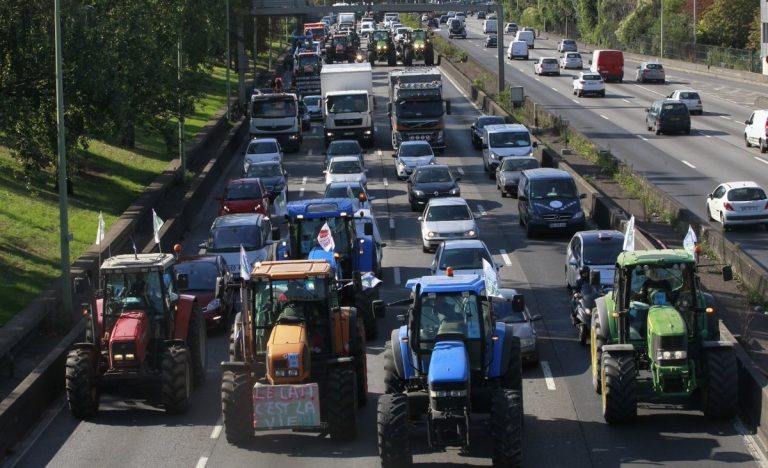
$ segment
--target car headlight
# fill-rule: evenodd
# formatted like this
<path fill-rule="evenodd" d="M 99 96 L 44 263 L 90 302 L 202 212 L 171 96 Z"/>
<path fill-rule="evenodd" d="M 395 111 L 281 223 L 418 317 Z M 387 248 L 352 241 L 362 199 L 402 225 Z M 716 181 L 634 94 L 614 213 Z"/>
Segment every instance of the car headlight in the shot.
<path fill-rule="evenodd" d="M 212 311 L 217 309 L 221 307 L 221 302 L 219 298 L 215 298 L 209 302 L 205 309 L 205 311 Z"/>
<path fill-rule="evenodd" d="M 420 190 L 414 190 L 414 192 L 413 192 L 415 196 L 423 196 L 424 194 L 424 192 Z"/>
<path fill-rule="evenodd" d="M 578 211 L 580 212 L 575 213 L 573 217 L 573 219 L 583 219 L 584 217 L 584 212 L 582 211 Z"/>
<path fill-rule="evenodd" d="M 475 237 L 477 236 L 477 232 L 474 230 L 469 230 L 465 232 L 465 236 L 470 237 Z"/>
<path fill-rule="evenodd" d="M 535 339 L 533 338 L 521 338 L 520 341 L 520 346 L 524 348 L 527 347 L 531 347 L 535 345 Z"/>
<path fill-rule="evenodd" d="M 490 152 L 489 155 L 491 159 L 498 159 L 499 157 L 498 155 L 493 152 Z"/>
<path fill-rule="evenodd" d="M 454 195 L 458 196 L 460 193 L 460 189 L 458 188 L 453 188 L 455 189 L 451 189 L 449 193 L 450 195 Z"/>
<path fill-rule="evenodd" d="M 432 231 L 429 231 L 427 234 L 428 237 L 433 238 L 437 236 L 437 233 Z"/>

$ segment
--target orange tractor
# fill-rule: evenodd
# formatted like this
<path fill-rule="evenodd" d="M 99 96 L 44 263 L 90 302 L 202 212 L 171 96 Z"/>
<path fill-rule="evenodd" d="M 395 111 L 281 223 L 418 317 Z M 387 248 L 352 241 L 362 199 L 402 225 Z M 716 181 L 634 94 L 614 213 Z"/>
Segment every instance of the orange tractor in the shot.
<path fill-rule="evenodd" d="M 356 408 L 366 403 L 367 396 L 365 332 L 363 322 L 354 307 L 341 307 L 335 279 L 330 265 L 326 261 L 310 260 L 263 262 L 255 266 L 244 288 L 242 312 L 237 314 L 230 336 L 229 361 L 222 363 L 222 409 L 225 433 L 229 443 L 241 444 L 253 437 L 257 430 L 291 429 L 298 432 L 319 432 L 337 440 L 350 440 L 356 437 Z"/>

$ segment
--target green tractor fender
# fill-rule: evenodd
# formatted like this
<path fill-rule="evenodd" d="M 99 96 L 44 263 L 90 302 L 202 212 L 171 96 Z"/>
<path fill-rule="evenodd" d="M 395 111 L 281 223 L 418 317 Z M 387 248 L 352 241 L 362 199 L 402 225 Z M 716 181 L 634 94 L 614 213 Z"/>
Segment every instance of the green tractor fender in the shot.
<path fill-rule="evenodd" d="M 622 353 L 630 353 L 634 354 L 634 345 L 630 344 L 611 344 L 609 345 L 603 345 L 602 349 L 604 352 L 608 352 L 614 355 Z"/>

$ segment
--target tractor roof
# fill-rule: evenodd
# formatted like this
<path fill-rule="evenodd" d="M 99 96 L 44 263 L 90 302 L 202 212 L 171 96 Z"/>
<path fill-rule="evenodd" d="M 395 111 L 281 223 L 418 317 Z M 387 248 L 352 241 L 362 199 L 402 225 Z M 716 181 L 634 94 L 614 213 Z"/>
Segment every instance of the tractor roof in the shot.
<path fill-rule="evenodd" d="M 307 218 L 317 218 L 338 217 L 343 213 L 349 216 L 353 215 L 355 210 L 352 200 L 347 198 L 329 198 L 327 199 L 320 199 L 300 200 L 289 202 L 286 207 L 288 217 L 293 218 L 300 216 Z"/>
<path fill-rule="evenodd" d="M 101 271 L 106 273 L 115 272 L 143 272 L 164 270 L 175 264 L 175 258 L 173 254 L 167 253 L 148 253 L 144 254 L 126 254 L 114 256 L 107 259 L 102 263 Z"/>
<path fill-rule="evenodd" d="M 457 292 L 470 291 L 479 294 L 484 294 L 485 288 L 484 278 L 478 275 L 473 274 L 471 275 L 439 276 L 425 276 L 418 278 L 409 279 L 406 283 L 406 287 L 415 290 L 416 285 L 421 284 L 421 293 L 438 292 Z"/>
<path fill-rule="evenodd" d="M 331 268 L 329 264 L 325 261 L 309 260 L 288 260 L 286 261 L 269 261 L 256 263 L 251 274 L 251 279 L 260 278 L 265 278 L 275 280 L 285 280 L 311 277 L 330 276 Z"/>
<path fill-rule="evenodd" d="M 621 266 L 661 264 L 666 263 L 693 263 L 694 259 L 693 255 L 684 249 L 662 249 L 660 250 L 647 250 L 625 251 L 620 254 L 617 259 L 617 264 Z"/>

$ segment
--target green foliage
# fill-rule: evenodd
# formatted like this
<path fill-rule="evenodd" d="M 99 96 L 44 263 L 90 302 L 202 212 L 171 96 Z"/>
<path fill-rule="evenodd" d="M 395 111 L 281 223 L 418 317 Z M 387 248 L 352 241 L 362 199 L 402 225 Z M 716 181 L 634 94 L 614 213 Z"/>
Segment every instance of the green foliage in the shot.
<path fill-rule="evenodd" d="M 697 34 L 702 43 L 731 48 L 746 48 L 751 28 L 754 22 L 755 10 L 759 11 L 759 0 L 716 0 L 710 7 L 704 12 L 698 25 Z"/>
<path fill-rule="evenodd" d="M 532 6 L 525 8 L 520 18 L 521 26 L 529 26 L 539 28 L 541 28 L 542 24 L 542 20 L 538 10 L 535 6 Z"/>
<path fill-rule="evenodd" d="M 760 51 L 761 31 L 761 14 L 759 8 L 755 10 L 752 22 L 750 25 L 750 28 L 746 45 L 746 48 L 750 49 L 754 51 Z"/>

